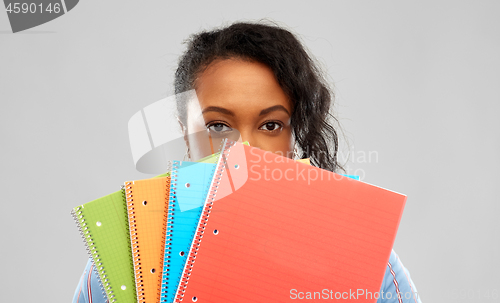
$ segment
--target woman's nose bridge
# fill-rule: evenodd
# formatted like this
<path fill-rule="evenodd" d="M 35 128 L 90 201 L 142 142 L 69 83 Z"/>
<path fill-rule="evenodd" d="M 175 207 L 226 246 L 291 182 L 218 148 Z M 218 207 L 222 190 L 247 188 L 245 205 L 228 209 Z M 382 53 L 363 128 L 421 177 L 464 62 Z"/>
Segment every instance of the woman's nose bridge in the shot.
<path fill-rule="evenodd" d="M 252 147 L 252 143 L 254 140 L 253 135 L 251 130 L 247 128 L 243 127 L 243 128 L 238 129 L 242 142 L 243 142 L 247 141 Z"/>

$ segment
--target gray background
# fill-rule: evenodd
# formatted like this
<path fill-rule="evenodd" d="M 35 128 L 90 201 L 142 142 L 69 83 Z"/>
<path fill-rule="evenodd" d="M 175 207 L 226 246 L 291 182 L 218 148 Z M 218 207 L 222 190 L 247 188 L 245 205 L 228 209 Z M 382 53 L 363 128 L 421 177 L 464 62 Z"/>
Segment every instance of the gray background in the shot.
<path fill-rule="evenodd" d="M 69 302 L 88 258 L 70 213 L 71 208 L 117 190 L 122 181 L 150 177 L 134 171 L 127 134 L 127 120 L 141 108 L 172 93 L 173 72 L 183 48 L 181 43 L 190 33 L 238 20 L 254 20 L 267 17 L 287 26 L 297 33 L 329 74 L 336 90 L 336 107 L 344 132 L 342 151 L 355 155 L 347 162 L 348 172 L 362 174 L 367 182 L 407 194 L 408 199 L 394 248 L 410 272 L 424 302 L 494 302 L 486 295 L 500 291 L 499 264 L 499 186 L 500 124 L 499 120 L 500 46 L 500 1 L 328 1 L 301 3 L 258 1 L 208 3 L 202 0 L 197 3 L 159 1 L 86 1 L 82 1 L 68 14 L 26 32 L 11 34 L 6 12 L 0 11 L 0 128 L 1 149 L 0 274 L 1 302 Z M 372 159 L 362 158 L 371 151 Z"/>

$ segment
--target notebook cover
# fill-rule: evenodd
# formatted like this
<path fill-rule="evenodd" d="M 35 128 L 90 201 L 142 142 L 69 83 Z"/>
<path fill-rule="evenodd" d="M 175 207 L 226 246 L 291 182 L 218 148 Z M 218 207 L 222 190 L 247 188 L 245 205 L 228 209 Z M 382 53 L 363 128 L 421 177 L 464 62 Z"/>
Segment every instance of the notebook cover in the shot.
<path fill-rule="evenodd" d="M 219 180 L 210 190 L 175 298 L 175 302 L 218 302 L 280 302 L 294 300 L 293 292 L 320 292 L 323 297 L 315 299 L 325 299 L 324 289 L 330 290 L 327 295 L 332 296 L 337 292 L 354 292 L 358 289 L 373 293 L 379 292 L 405 202 L 406 196 L 346 177 L 313 167 L 255 148 L 228 141 L 218 163 L 214 179 Z M 359 296 L 345 301 L 376 302 L 375 298 Z"/>
<path fill-rule="evenodd" d="M 129 231 L 127 215 L 127 210 L 123 191 L 119 191 L 74 208 L 72 212 L 83 237 L 88 251 L 93 260 L 100 278 L 103 289 L 110 302 L 135 302 L 136 298 L 134 275 L 130 245 Z"/>
<path fill-rule="evenodd" d="M 128 214 L 128 219 L 134 268 L 137 302 L 141 303 L 146 302 L 158 302 L 160 297 L 161 279 L 161 274 L 163 262 L 163 252 L 165 237 L 166 220 L 168 211 L 168 203 L 170 188 L 170 176 L 165 177 L 125 182 L 125 186 Z"/>
<path fill-rule="evenodd" d="M 166 236 L 162 285 L 161 294 L 161 302 L 172 302 L 178 285 L 197 226 L 204 203 L 211 185 L 216 165 L 212 163 L 201 163 L 181 161 L 173 161 L 171 189 L 168 212 L 167 232 Z"/>

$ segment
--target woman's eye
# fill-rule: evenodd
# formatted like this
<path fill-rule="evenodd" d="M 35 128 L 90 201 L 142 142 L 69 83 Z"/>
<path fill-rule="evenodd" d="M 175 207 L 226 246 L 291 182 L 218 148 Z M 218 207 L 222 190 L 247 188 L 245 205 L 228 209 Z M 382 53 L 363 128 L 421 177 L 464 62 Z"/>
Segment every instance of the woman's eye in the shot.
<path fill-rule="evenodd" d="M 277 130 L 282 128 L 281 124 L 280 124 L 276 122 L 268 122 L 266 123 L 260 127 L 260 129 L 268 131 L 277 131 Z"/>
<path fill-rule="evenodd" d="M 230 131 L 233 129 L 222 123 L 215 123 L 213 124 L 207 126 L 207 127 L 210 131 L 215 132 L 223 132 Z"/>

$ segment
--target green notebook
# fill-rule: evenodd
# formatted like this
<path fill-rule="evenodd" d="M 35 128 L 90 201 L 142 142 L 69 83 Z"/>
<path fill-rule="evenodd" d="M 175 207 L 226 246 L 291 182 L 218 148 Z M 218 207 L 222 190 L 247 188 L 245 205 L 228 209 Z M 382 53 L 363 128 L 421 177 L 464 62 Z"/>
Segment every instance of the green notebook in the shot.
<path fill-rule="evenodd" d="M 74 208 L 72 212 L 75 219 L 84 239 L 87 249 L 91 256 L 95 265 L 101 281 L 101 285 L 110 302 L 136 302 L 136 293 L 129 234 L 127 209 L 123 191 L 118 191 L 108 195 Z"/>

